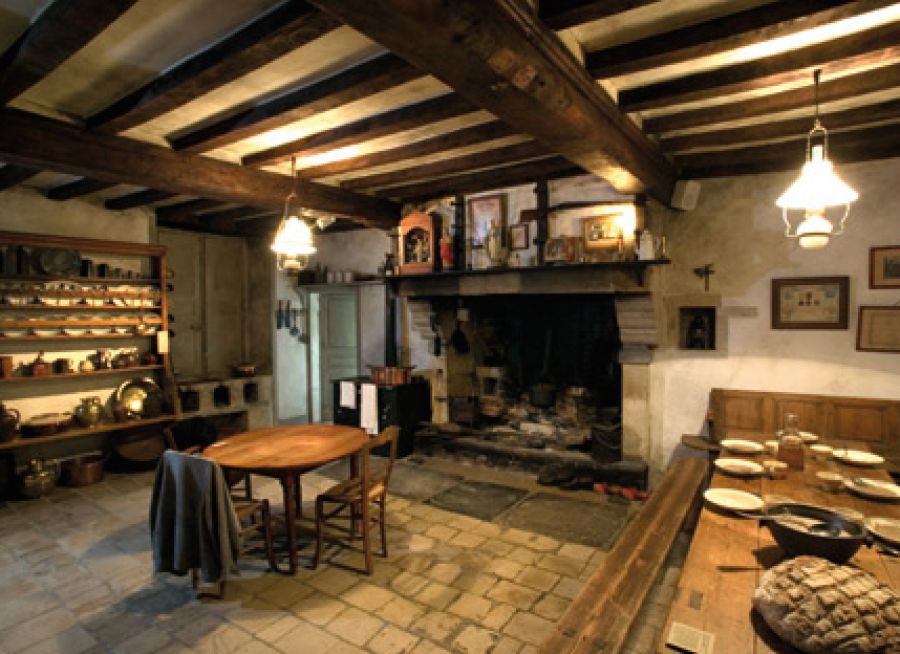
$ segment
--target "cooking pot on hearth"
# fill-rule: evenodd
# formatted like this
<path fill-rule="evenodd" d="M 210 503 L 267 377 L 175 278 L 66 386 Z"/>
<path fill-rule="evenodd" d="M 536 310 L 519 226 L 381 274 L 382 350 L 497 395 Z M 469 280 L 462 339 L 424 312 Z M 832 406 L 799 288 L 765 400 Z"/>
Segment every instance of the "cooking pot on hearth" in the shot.
<path fill-rule="evenodd" d="M 411 382 L 412 372 L 415 366 L 370 366 L 371 376 L 372 381 L 378 386 L 392 386 L 409 384 Z"/>

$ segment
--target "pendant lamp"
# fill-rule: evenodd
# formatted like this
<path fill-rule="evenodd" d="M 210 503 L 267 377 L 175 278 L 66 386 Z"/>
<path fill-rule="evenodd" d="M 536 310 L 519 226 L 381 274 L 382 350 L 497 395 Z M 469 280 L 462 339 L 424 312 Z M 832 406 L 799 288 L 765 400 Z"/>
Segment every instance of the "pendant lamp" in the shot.
<path fill-rule="evenodd" d="M 800 247 L 806 249 L 820 249 L 827 245 L 831 237 L 841 235 L 850 210 L 850 204 L 858 198 L 858 193 L 838 177 L 828 156 L 828 132 L 819 120 L 818 88 L 821 71 L 817 69 L 814 73 L 815 105 L 815 115 L 814 124 L 807 136 L 806 149 L 806 160 L 797 179 L 776 201 L 776 205 L 782 209 L 782 217 L 785 224 L 785 236 L 798 239 Z M 789 211 L 803 211 L 803 219 L 794 230 L 789 219 Z M 837 224 L 828 216 L 829 209 L 835 217 Z M 813 144 L 814 139 L 821 142 Z"/>
<path fill-rule="evenodd" d="M 291 158 L 292 189 L 285 202 L 283 215 L 271 247 L 272 251 L 276 253 L 278 271 L 299 271 L 306 267 L 308 261 L 308 257 L 316 252 L 309 222 L 312 218 L 311 211 L 300 206 L 296 192 L 296 171 L 295 158 Z"/>

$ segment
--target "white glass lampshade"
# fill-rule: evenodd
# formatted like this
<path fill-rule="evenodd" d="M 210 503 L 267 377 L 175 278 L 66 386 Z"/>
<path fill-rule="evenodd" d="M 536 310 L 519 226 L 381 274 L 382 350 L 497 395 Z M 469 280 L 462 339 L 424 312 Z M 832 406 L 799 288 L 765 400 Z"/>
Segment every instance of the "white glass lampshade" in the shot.
<path fill-rule="evenodd" d="M 811 158 L 804 164 L 799 177 L 776 201 L 776 205 L 784 209 L 814 210 L 837 206 L 846 205 L 858 199 L 858 193 L 837 176 L 834 172 L 832 163 L 825 158 L 823 145 L 812 146 Z"/>
<path fill-rule="evenodd" d="M 312 232 L 310 227 L 306 222 L 295 215 L 282 219 L 271 248 L 274 253 L 291 257 L 308 256 L 315 253 L 316 249 L 313 243 Z"/>
<path fill-rule="evenodd" d="M 831 222 L 824 218 L 822 211 L 816 210 L 807 211 L 804 219 L 798 226 L 796 231 L 799 241 L 800 247 L 806 249 L 820 249 L 826 246 L 829 241 L 834 228 Z"/>

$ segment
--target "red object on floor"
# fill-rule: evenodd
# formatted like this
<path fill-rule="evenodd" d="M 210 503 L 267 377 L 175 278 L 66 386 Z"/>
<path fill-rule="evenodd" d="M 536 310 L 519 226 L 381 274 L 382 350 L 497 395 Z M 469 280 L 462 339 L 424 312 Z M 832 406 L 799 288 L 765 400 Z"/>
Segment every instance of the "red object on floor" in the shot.
<path fill-rule="evenodd" d="M 646 501 L 651 493 L 631 487 L 622 487 L 608 484 L 603 482 L 599 482 L 594 484 L 593 488 L 595 492 L 610 495 L 617 495 L 622 497 L 631 501 Z"/>

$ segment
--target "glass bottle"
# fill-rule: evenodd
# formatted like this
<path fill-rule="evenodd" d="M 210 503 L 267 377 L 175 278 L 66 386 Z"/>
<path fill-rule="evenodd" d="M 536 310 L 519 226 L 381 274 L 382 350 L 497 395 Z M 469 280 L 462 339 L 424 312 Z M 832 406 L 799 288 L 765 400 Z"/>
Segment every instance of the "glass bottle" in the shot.
<path fill-rule="evenodd" d="M 784 427 L 781 434 L 778 452 L 778 459 L 788 464 L 789 468 L 800 470 L 804 470 L 804 457 L 803 442 L 799 432 L 799 420 L 797 415 L 792 413 L 786 413 L 784 420 Z"/>

